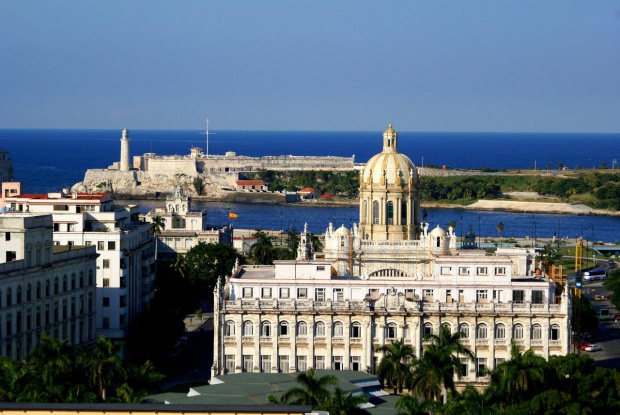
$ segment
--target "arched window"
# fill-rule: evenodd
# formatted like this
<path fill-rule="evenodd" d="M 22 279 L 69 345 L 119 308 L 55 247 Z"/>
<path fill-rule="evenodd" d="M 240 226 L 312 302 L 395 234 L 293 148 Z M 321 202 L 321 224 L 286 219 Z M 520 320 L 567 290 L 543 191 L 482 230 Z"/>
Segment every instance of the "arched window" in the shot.
<path fill-rule="evenodd" d="M 234 336 L 235 334 L 235 325 L 233 321 L 227 321 L 225 327 L 225 336 Z"/>
<path fill-rule="evenodd" d="M 442 238 L 438 237 L 436 239 L 436 246 L 437 248 L 441 247 L 441 239 Z"/>
<path fill-rule="evenodd" d="M 487 328 L 486 324 L 482 323 L 477 326 L 476 334 L 476 338 L 479 339 L 486 339 L 487 337 Z"/>
<path fill-rule="evenodd" d="M 88 283 L 89 285 L 93 285 L 93 273 L 92 268 L 90 271 L 89 269 Z"/>
<path fill-rule="evenodd" d="M 71 289 L 74 290 L 76 289 L 76 278 L 75 274 L 72 274 L 71 279 Z"/>
<path fill-rule="evenodd" d="M 18 286 L 17 289 L 16 302 L 17 304 L 21 304 L 22 300 L 22 290 L 21 286 Z"/>
<path fill-rule="evenodd" d="M 39 280 L 36 285 L 36 298 L 39 299 L 41 298 L 41 284 Z"/>
<path fill-rule="evenodd" d="M 513 328 L 513 338 L 516 339 L 520 340 L 524 338 L 524 333 L 523 326 L 520 324 L 516 324 Z"/>
<path fill-rule="evenodd" d="M 288 322 L 284 321 L 279 323 L 279 330 L 278 335 L 281 336 L 288 336 L 289 334 L 289 327 Z"/>
<path fill-rule="evenodd" d="M 555 324 L 550 327 L 549 339 L 552 340 L 560 340 L 560 327 L 557 325 Z"/>
<path fill-rule="evenodd" d="M 425 336 L 434 334 L 433 333 L 433 327 L 431 323 L 429 322 L 428 322 L 424 324 L 423 331 L 423 335 Z"/>
<path fill-rule="evenodd" d="M 340 322 L 336 322 L 333 326 L 333 336 L 337 337 L 341 337 L 344 336 L 344 331 L 343 324 Z"/>
<path fill-rule="evenodd" d="M 51 246 L 50 241 L 46 241 L 45 244 L 45 263 L 49 263 L 50 262 L 51 254 L 51 250 L 52 250 Z"/>
<path fill-rule="evenodd" d="M 243 328 L 242 330 L 243 336 L 253 336 L 253 323 L 250 321 L 244 321 L 243 324 Z"/>
<path fill-rule="evenodd" d="M 542 330 L 540 325 L 539 324 L 535 324 L 532 326 L 531 333 L 531 339 L 534 340 L 538 340 L 542 339 Z"/>
<path fill-rule="evenodd" d="M 353 338 L 361 338 L 362 336 L 362 328 L 360 323 L 356 322 L 354 322 L 351 326 L 351 332 L 350 337 Z"/>
<path fill-rule="evenodd" d="M 271 323 L 267 321 L 263 321 L 261 324 L 260 329 L 260 336 L 263 337 L 271 337 Z"/>
<path fill-rule="evenodd" d="M 374 201 L 373 204 L 373 223 L 375 224 L 379 224 L 379 205 L 378 201 Z"/>
<path fill-rule="evenodd" d="M 315 331 L 314 335 L 317 336 L 325 336 L 325 324 L 322 322 L 317 322 L 315 325 Z"/>
<path fill-rule="evenodd" d="M 41 251 L 42 251 L 40 242 L 38 242 L 35 246 L 35 264 L 36 266 L 40 266 L 41 264 L 41 257 L 42 259 Z"/>
<path fill-rule="evenodd" d="M 32 259 L 32 245 L 30 244 L 29 243 L 26 247 L 26 261 L 27 267 L 32 267 L 33 263 Z"/>
<path fill-rule="evenodd" d="M 402 201 L 401 204 L 401 224 L 408 224 L 407 215 L 408 214 L 407 203 L 404 201 Z"/>
<path fill-rule="evenodd" d="M 68 290 L 68 283 L 67 276 L 65 275 L 63 276 L 62 291 L 65 292 Z"/>
<path fill-rule="evenodd" d="M 83 272 L 81 272 L 79 278 L 79 286 L 80 288 L 84 287 L 84 276 Z"/>
<path fill-rule="evenodd" d="M 397 337 L 397 325 L 394 323 L 389 323 L 386 328 L 386 337 L 389 339 L 396 339 Z"/>
<path fill-rule="evenodd" d="M 392 224 L 394 223 L 394 206 L 392 201 L 388 201 L 390 202 L 387 202 L 386 210 L 386 214 L 387 224 L 391 225 Z"/>
<path fill-rule="evenodd" d="M 6 306 L 9 307 L 12 305 L 12 293 L 11 288 L 8 288 L 6 294 Z"/>
<path fill-rule="evenodd" d="M 26 301 L 31 301 L 32 299 L 32 288 L 30 283 L 28 283 L 27 286 Z"/>
<path fill-rule="evenodd" d="M 469 339 L 469 328 L 468 324 L 464 323 L 461 323 L 459 326 L 459 331 L 461 334 L 461 338 Z"/>
<path fill-rule="evenodd" d="M 506 335 L 505 328 L 504 324 L 500 324 L 502 323 L 495 325 L 495 336 L 493 336 L 497 339 L 505 339 Z"/>
<path fill-rule="evenodd" d="M 297 326 L 297 335 L 300 336 L 307 336 L 308 332 L 308 328 L 306 323 L 304 322 L 299 322 Z"/>

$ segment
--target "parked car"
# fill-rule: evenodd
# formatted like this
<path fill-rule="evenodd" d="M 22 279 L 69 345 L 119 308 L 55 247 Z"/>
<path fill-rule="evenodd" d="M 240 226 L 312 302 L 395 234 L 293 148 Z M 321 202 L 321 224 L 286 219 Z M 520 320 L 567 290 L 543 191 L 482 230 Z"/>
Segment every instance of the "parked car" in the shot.
<path fill-rule="evenodd" d="M 606 299 L 607 298 L 601 295 L 595 295 L 594 300 L 597 301 L 602 301 Z"/>
<path fill-rule="evenodd" d="M 586 342 L 582 342 L 579 347 L 581 350 L 585 350 L 588 347 L 592 345 L 592 343 Z"/>
<path fill-rule="evenodd" d="M 585 349 L 583 350 L 590 352 L 598 351 L 602 350 L 600 346 L 596 344 L 590 344 L 589 346 L 585 347 Z"/>

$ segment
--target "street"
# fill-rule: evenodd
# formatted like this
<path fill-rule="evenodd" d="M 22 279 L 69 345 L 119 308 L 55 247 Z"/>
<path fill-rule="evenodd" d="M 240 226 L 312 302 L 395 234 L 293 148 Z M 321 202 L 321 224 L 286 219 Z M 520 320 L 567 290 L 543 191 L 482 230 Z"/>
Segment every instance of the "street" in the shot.
<path fill-rule="evenodd" d="M 590 355 L 595 360 L 599 366 L 607 368 L 620 368 L 620 324 L 614 323 L 613 318 L 618 311 L 608 300 L 596 301 L 594 299 L 596 295 L 607 296 L 613 293 L 606 290 L 603 286 L 603 282 L 595 282 L 588 284 L 584 284 L 582 295 L 592 303 L 594 311 L 598 314 L 601 309 L 609 309 L 609 312 L 612 317 L 611 321 L 600 322 L 598 329 L 590 342 L 600 345 L 603 350 L 595 352 L 589 352 L 581 351 L 581 353 L 585 353 Z"/>

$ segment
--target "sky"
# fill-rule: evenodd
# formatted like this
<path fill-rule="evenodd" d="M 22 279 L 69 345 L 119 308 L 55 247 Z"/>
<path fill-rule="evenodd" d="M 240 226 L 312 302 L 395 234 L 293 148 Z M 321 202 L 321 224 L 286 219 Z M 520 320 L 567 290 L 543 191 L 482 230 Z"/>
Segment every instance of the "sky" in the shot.
<path fill-rule="evenodd" d="M 202 129 L 208 116 L 212 130 L 294 130 L 383 131 L 389 122 L 399 131 L 535 132 L 620 132 L 620 2 L 599 0 L 379 1 L 352 0 L 272 1 L 126 1 L 0 0 L 0 128 L 128 129 Z"/>

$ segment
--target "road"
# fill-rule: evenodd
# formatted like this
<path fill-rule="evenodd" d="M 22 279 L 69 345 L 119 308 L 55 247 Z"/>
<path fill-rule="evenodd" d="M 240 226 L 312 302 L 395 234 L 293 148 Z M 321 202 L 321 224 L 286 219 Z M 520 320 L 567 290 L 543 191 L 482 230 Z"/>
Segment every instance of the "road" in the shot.
<path fill-rule="evenodd" d="M 603 350 L 596 352 L 586 352 L 582 351 L 582 353 L 587 353 L 596 361 L 599 366 L 607 368 L 620 368 L 620 324 L 614 323 L 613 320 L 608 322 L 601 322 L 597 331 L 591 342 L 595 343 L 601 346 Z M 594 309 L 598 315 L 600 309 L 610 309 L 610 313 L 613 317 L 618 311 L 608 300 L 598 301 L 594 300 L 595 295 L 609 296 L 613 293 L 605 289 L 602 282 L 593 282 L 595 283 L 585 284 L 582 291 L 583 296 L 589 299 L 592 304 Z"/>

